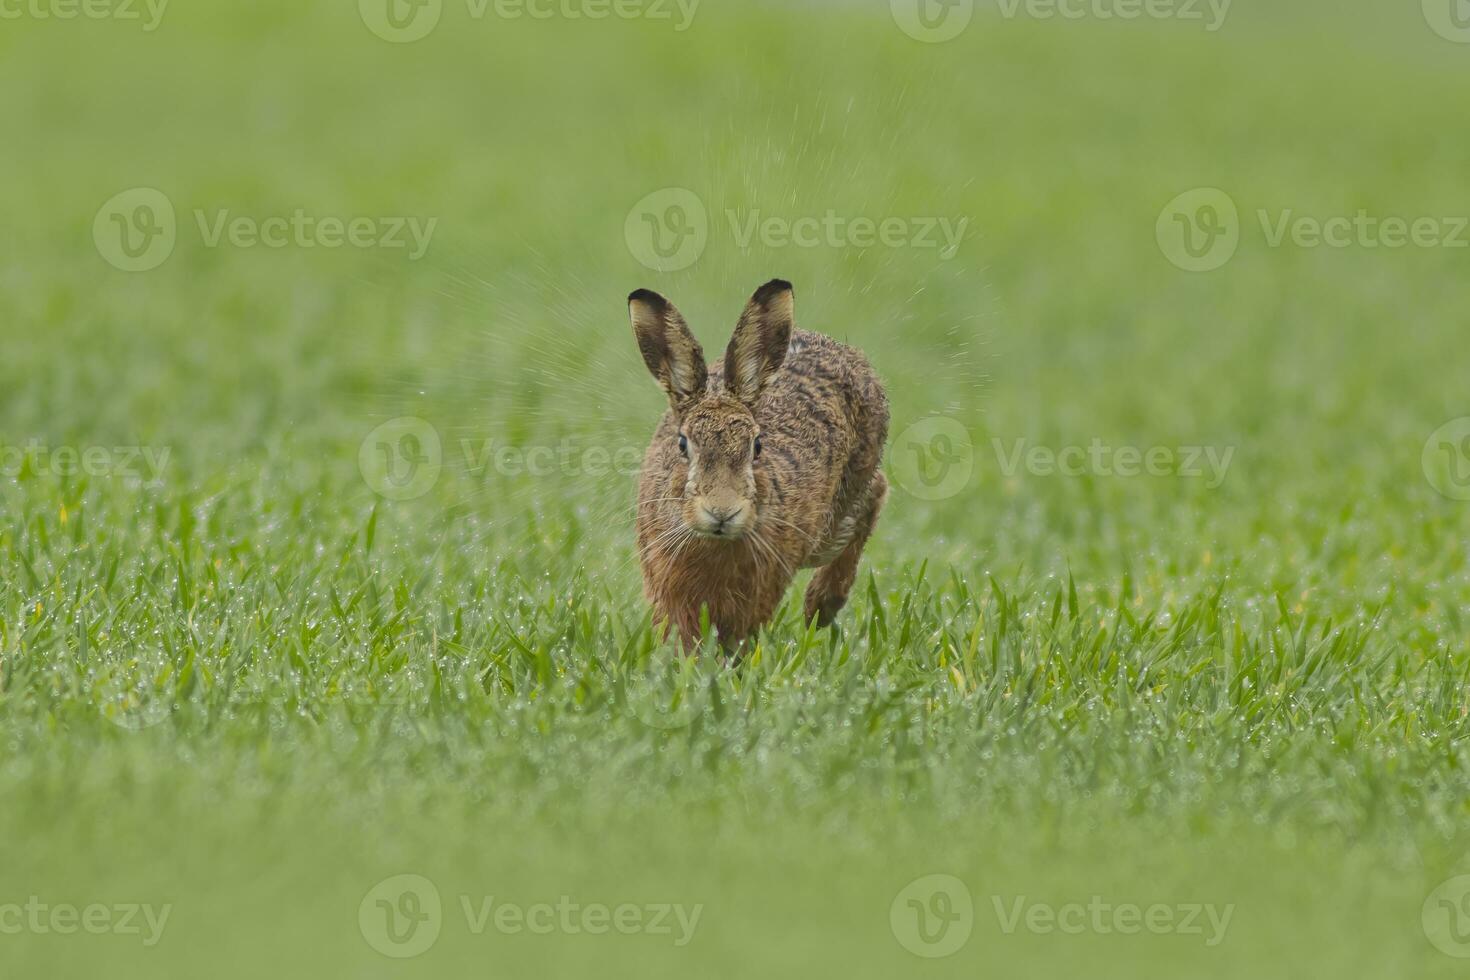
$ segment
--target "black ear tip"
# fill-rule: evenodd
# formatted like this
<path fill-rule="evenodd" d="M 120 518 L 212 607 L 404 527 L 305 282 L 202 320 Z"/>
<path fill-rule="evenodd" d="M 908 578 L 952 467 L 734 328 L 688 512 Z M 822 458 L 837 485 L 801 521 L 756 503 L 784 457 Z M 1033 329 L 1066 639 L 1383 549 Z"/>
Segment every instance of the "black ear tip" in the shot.
<path fill-rule="evenodd" d="M 628 298 L 629 304 L 640 303 L 660 308 L 667 306 L 667 301 L 659 294 L 650 290 L 640 288 L 631 293 Z"/>
<path fill-rule="evenodd" d="M 771 280 L 759 288 L 756 293 L 756 298 L 763 301 L 786 292 L 795 292 L 792 284 L 786 280 L 777 278 Z"/>

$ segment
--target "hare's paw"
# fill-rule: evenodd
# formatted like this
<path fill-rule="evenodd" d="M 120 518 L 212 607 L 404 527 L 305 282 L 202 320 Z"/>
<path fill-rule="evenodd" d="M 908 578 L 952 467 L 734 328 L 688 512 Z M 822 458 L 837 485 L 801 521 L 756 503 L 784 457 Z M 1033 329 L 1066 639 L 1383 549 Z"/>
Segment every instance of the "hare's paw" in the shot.
<path fill-rule="evenodd" d="M 826 628 L 832 625 L 838 613 L 847 603 L 847 594 L 831 594 L 820 572 L 808 586 L 805 595 L 805 620 L 809 626 L 815 619 L 818 628 Z"/>

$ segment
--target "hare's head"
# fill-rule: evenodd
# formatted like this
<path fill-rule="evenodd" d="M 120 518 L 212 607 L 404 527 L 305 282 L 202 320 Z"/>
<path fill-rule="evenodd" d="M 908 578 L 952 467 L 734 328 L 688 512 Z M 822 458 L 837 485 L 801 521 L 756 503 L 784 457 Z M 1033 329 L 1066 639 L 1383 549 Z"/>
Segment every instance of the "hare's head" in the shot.
<path fill-rule="evenodd" d="M 629 297 L 630 314 L 637 342 L 645 363 L 668 396 L 678 427 L 672 493 L 680 493 L 683 521 L 696 532 L 711 537 L 738 539 L 754 524 L 760 504 L 755 468 L 761 453 L 761 435 L 754 410 L 767 384 L 785 359 L 793 323 L 793 295 L 790 283 L 776 279 L 758 289 L 738 321 L 723 360 L 723 383 L 711 383 L 703 352 L 680 313 L 666 299 L 648 290 L 638 290 Z"/>

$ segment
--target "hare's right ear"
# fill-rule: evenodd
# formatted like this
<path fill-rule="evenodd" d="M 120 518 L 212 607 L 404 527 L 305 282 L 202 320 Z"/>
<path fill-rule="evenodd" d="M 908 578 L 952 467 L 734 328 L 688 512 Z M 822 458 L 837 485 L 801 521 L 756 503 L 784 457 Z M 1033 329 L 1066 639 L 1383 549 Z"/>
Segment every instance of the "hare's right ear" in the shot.
<path fill-rule="evenodd" d="M 641 288 L 629 296 L 630 317 L 637 342 L 644 361 L 651 373 L 668 394 L 672 408 L 680 415 L 705 394 L 708 374 L 703 352 L 678 310 L 661 295 Z"/>
<path fill-rule="evenodd" d="M 794 326 L 793 292 L 791 284 L 785 280 L 775 279 L 760 287 L 750 299 L 738 322 L 725 354 L 724 365 L 726 389 L 747 405 L 754 408 L 766 386 L 784 362 Z"/>

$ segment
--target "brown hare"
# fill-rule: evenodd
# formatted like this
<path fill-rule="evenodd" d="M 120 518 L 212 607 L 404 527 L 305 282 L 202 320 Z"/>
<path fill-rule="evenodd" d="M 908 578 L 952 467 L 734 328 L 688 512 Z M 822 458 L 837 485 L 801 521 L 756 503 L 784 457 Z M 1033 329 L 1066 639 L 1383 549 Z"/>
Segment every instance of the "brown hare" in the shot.
<path fill-rule="evenodd" d="M 818 568 L 805 594 L 806 621 L 828 626 L 845 603 L 856 576 L 859 559 L 886 497 L 887 480 L 879 468 L 890 416 L 882 384 L 861 352 L 819 334 L 794 329 L 793 291 L 790 283 L 775 279 L 757 290 L 741 315 L 723 359 L 707 370 L 702 350 L 676 307 L 654 292 L 639 289 L 629 297 L 630 316 L 642 358 L 671 401 L 644 457 L 638 500 L 637 537 L 645 591 L 658 620 L 677 630 L 688 650 L 699 644 L 703 609 L 725 648 L 734 648 L 772 617 L 799 567 Z"/>

